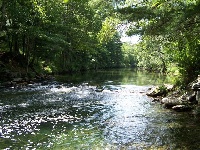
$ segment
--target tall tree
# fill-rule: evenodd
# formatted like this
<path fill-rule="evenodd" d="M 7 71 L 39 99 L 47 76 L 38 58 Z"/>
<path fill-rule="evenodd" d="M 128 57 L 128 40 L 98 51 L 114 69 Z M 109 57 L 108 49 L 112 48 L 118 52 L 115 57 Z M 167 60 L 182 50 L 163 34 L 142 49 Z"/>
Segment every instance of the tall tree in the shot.
<path fill-rule="evenodd" d="M 124 19 L 125 19 L 132 23 L 132 27 L 128 34 L 138 34 L 138 33 L 144 37 L 149 36 L 155 37 L 155 40 L 158 41 L 156 38 L 162 36 L 163 41 L 156 44 L 161 44 L 162 48 L 169 44 L 173 45 L 173 49 L 167 51 L 173 56 L 173 60 L 177 62 L 180 71 L 186 82 L 193 79 L 200 71 L 200 65 L 198 64 L 200 56 L 199 51 L 199 42 L 200 36 L 199 32 L 200 28 L 199 15 L 200 2 L 196 0 L 191 1 L 189 0 L 185 1 L 173 0 L 167 1 L 155 0 L 152 1 L 139 1 L 141 2 L 129 1 L 132 3 L 128 3 L 128 1 L 123 1 L 125 3 L 119 3 L 119 1 L 116 2 L 118 6 L 120 13 L 124 15 Z M 157 43 L 152 41 L 150 42 Z"/>
<path fill-rule="evenodd" d="M 120 66 L 122 59 L 120 38 L 117 32 L 117 23 L 113 16 L 115 15 L 112 1 L 94 0 L 82 0 L 78 1 L 70 0 L 0 0 L 0 17 L 2 21 L 0 23 L 0 41 L 4 50 L 0 49 L 5 52 L 9 52 L 12 56 L 12 60 L 7 62 L 20 63 L 23 68 L 26 67 L 26 72 L 28 73 L 30 68 L 38 73 L 41 68 L 49 71 L 62 72 L 67 72 L 85 70 L 93 68 L 100 68 Z"/>

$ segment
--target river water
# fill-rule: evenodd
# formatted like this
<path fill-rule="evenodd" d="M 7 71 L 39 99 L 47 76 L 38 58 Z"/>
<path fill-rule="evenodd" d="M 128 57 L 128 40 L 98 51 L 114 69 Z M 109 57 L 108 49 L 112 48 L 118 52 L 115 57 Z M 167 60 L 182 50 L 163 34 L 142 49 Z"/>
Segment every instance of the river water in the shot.
<path fill-rule="evenodd" d="M 171 110 L 164 109 L 159 103 L 155 103 L 148 97 L 145 94 L 148 88 L 154 85 L 159 85 L 170 81 L 166 77 L 156 74 L 152 74 L 130 70 L 112 70 L 108 71 L 102 71 L 62 76 L 58 76 L 55 81 L 34 84 L 23 88 L 18 88 L 0 89 L 0 149 L 65 149 L 69 150 L 78 149 L 106 150 L 126 149 L 130 150 L 157 149 L 179 149 L 184 150 L 200 149 L 200 117 L 192 112 L 182 113 L 178 113 Z"/>

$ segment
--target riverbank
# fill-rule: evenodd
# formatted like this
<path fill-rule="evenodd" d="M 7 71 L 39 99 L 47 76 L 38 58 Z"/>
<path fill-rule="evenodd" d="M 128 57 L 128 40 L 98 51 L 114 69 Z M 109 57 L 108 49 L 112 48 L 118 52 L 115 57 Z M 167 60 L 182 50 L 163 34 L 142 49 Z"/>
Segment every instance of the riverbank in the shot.
<path fill-rule="evenodd" d="M 176 86 L 165 84 L 161 86 L 157 86 L 149 89 L 147 93 L 145 94 L 150 97 L 151 97 L 153 102 L 159 102 L 164 108 L 171 109 L 181 112 L 190 111 L 198 107 L 199 100 L 200 82 L 200 76 L 198 76 L 198 78 L 194 81 L 189 84 L 188 85 L 186 90 L 176 90 L 178 89 L 174 87 Z"/>
<path fill-rule="evenodd" d="M 28 85 L 28 84 L 32 84 L 40 82 L 46 82 L 46 81 L 54 79 L 54 77 L 46 72 L 45 71 L 43 66 L 37 66 L 32 64 L 34 63 L 27 62 L 27 58 L 23 55 L 22 54 L 18 54 L 14 55 L 13 53 L 9 52 L 3 52 L 5 53 L 0 53 L 0 87 L 4 88 L 11 87 L 17 88 L 20 87 L 24 87 Z"/>

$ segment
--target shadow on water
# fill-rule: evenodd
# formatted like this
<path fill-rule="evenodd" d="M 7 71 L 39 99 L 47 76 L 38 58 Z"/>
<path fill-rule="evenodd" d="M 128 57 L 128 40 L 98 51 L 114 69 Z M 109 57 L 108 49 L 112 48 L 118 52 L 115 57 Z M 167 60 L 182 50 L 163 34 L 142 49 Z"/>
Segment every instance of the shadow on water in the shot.
<path fill-rule="evenodd" d="M 182 149 L 200 149 L 200 132 L 199 117 L 190 113 L 177 113 L 170 110 L 163 109 L 158 103 L 154 103 L 145 95 L 145 91 L 152 85 L 157 85 L 170 81 L 161 75 L 153 74 L 147 74 L 143 72 L 137 72 L 129 70 L 113 70 L 109 71 L 104 71 L 81 74 L 61 76 L 57 76 L 57 82 L 49 83 L 45 85 L 40 84 L 32 85 L 22 89 L 1 89 L 0 94 L 0 149 Z"/>
<path fill-rule="evenodd" d="M 71 82 L 79 84 L 77 83 L 80 83 L 85 82 L 96 85 L 97 84 L 109 84 L 110 82 L 113 84 L 123 84 L 142 85 L 156 85 L 168 82 L 172 82 L 169 80 L 171 79 L 164 76 L 161 74 L 149 73 L 142 71 L 133 70 L 127 69 L 121 69 L 117 70 L 97 71 L 90 72 L 80 73 L 69 75 L 59 76 L 57 77 L 57 81 L 59 81 L 67 83 L 71 83 Z"/>

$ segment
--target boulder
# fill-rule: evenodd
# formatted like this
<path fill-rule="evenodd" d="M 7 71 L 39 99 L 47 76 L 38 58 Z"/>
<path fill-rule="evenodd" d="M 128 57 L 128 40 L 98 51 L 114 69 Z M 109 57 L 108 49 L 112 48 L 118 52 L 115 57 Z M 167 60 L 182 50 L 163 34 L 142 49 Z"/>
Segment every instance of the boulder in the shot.
<path fill-rule="evenodd" d="M 14 77 L 13 82 L 22 82 L 24 80 L 21 78 L 15 78 Z"/>
<path fill-rule="evenodd" d="M 95 91 L 98 92 L 103 92 L 103 91 L 105 88 L 105 86 L 97 85 Z"/>
<path fill-rule="evenodd" d="M 151 97 L 166 96 L 168 92 L 173 90 L 174 86 L 173 85 L 165 84 L 161 86 L 158 86 L 151 88 L 147 91 L 146 95 Z"/>
<path fill-rule="evenodd" d="M 154 87 L 148 90 L 146 94 L 148 96 L 153 97 L 162 96 L 166 94 L 166 92 L 159 88 L 161 87 L 157 86 L 155 87 Z"/>
<path fill-rule="evenodd" d="M 192 84 L 192 90 L 196 92 L 196 99 L 199 103 L 200 99 L 200 75 L 198 75 L 197 82 Z"/>
<path fill-rule="evenodd" d="M 183 95 L 178 98 L 182 100 L 181 101 L 185 102 L 186 103 L 197 104 L 196 95 L 197 94 L 193 91 L 187 91 L 187 92 L 183 94 Z"/>
<path fill-rule="evenodd" d="M 175 105 L 177 106 L 173 106 L 172 109 L 179 112 L 187 111 L 191 111 L 192 109 L 192 107 L 188 105 Z"/>
<path fill-rule="evenodd" d="M 165 86 L 167 91 L 172 91 L 174 89 L 174 85 L 168 84 L 164 84 L 164 86 Z"/>
<path fill-rule="evenodd" d="M 160 102 L 161 98 L 160 97 L 157 97 L 153 98 L 152 102 Z"/>
<path fill-rule="evenodd" d="M 172 108 L 174 106 L 179 105 L 183 104 L 181 103 L 183 102 L 176 98 L 166 97 L 162 99 L 161 102 L 165 108 Z"/>
<path fill-rule="evenodd" d="M 200 82 L 196 82 L 198 83 L 194 83 L 192 86 L 192 90 L 196 91 L 200 91 Z"/>

